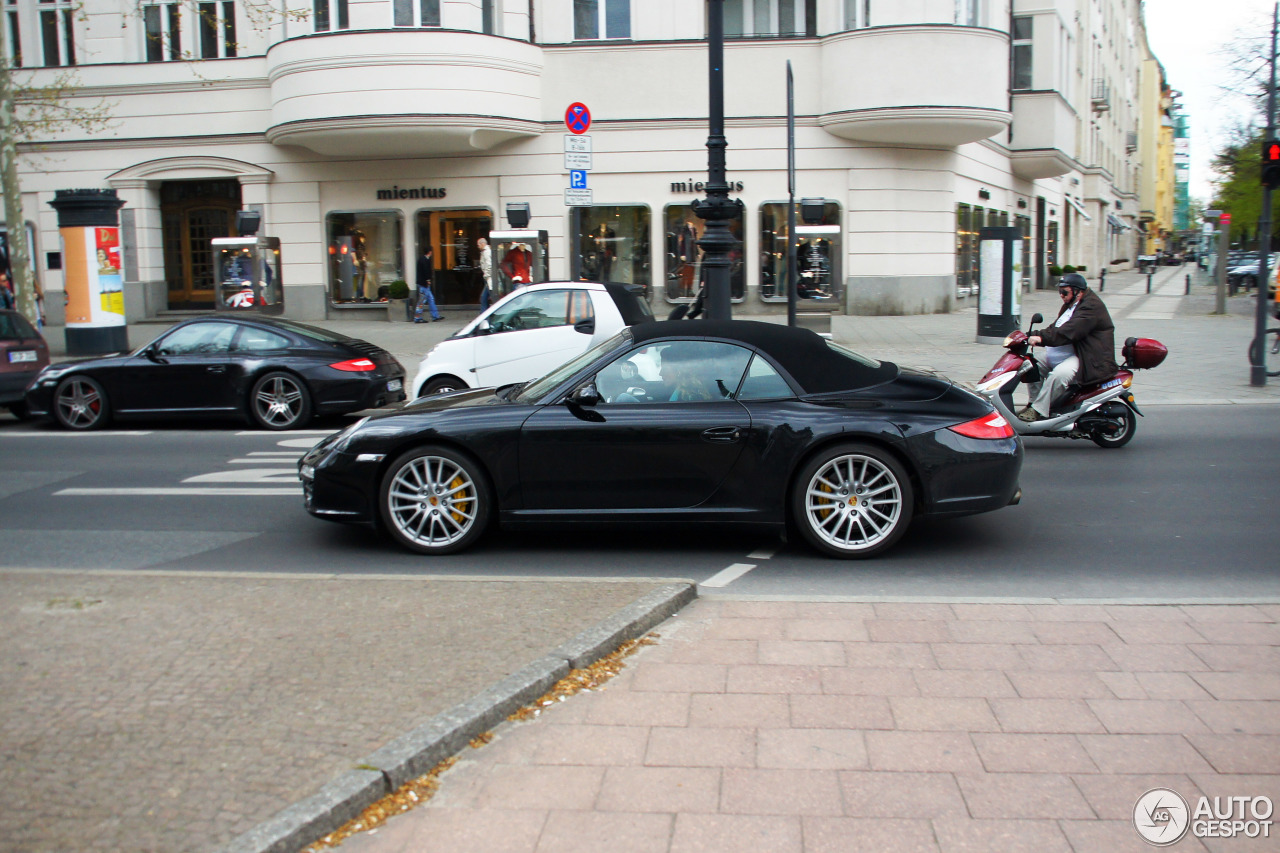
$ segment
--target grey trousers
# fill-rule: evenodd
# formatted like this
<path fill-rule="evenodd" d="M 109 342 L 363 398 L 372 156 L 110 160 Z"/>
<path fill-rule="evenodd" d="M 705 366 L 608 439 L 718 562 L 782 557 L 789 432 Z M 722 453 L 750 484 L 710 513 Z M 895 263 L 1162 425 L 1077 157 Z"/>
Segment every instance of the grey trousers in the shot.
<path fill-rule="evenodd" d="M 1031 400 L 1030 405 L 1041 417 L 1048 417 L 1053 401 L 1063 394 L 1067 386 L 1074 378 L 1079 368 L 1078 356 L 1072 355 L 1057 365 L 1043 381 L 1029 384 L 1028 389 Z"/>

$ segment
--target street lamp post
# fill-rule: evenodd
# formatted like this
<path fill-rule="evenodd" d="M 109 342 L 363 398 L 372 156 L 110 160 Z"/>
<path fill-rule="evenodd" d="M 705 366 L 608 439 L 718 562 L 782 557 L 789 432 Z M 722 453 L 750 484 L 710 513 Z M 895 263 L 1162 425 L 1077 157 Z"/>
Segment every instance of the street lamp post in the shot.
<path fill-rule="evenodd" d="M 707 294 L 706 320 L 731 320 L 730 281 L 730 253 L 735 243 L 728 222 L 739 214 L 739 202 L 729 199 L 725 153 L 727 141 L 724 135 L 723 24 L 723 0 L 708 0 L 709 88 L 709 117 L 707 198 L 693 200 L 692 206 L 696 215 L 705 221 L 704 234 L 698 242 L 704 253 L 702 263 L 707 272 L 706 282 Z"/>
<path fill-rule="evenodd" d="M 1256 350 L 1252 350 L 1250 380 L 1251 386 L 1264 386 L 1266 382 L 1266 351 L 1261 342 L 1265 340 L 1267 321 L 1267 297 L 1270 278 L 1268 268 L 1271 250 L 1272 212 L 1272 184 L 1264 180 L 1262 209 L 1259 224 L 1260 247 L 1259 252 L 1259 271 L 1255 288 L 1256 301 L 1255 310 L 1255 340 L 1260 342 Z M 1276 66 L 1277 39 L 1280 32 L 1280 2 L 1273 9 L 1273 20 L 1269 58 L 1270 70 L 1267 104 L 1267 128 L 1264 138 L 1268 144 L 1275 138 Z"/>

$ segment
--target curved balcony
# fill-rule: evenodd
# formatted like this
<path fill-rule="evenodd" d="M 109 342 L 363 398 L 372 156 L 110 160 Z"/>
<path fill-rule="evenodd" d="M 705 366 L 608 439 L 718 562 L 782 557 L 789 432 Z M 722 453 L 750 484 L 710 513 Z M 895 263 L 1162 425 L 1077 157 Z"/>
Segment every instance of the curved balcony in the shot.
<path fill-rule="evenodd" d="M 844 85 L 824 84 L 820 125 L 837 137 L 889 144 L 951 147 L 992 137 L 1004 131 L 1010 123 L 1008 88 L 1008 39 L 1005 33 L 990 29 L 929 24 L 894 27 L 876 27 L 837 34 L 824 40 L 822 48 L 822 72 L 824 81 L 847 81 Z"/>
<path fill-rule="evenodd" d="M 1069 153 L 1075 150 L 1077 113 L 1059 92 L 1050 90 L 1018 92 L 1013 93 L 1013 122 L 1010 139 L 1010 158 L 1013 172 L 1020 177 L 1029 180 L 1061 176 L 1080 166 Z"/>
<path fill-rule="evenodd" d="M 320 154 L 335 156 L 416 156 L 485 150 L 504 142 L 540 134 L 542 49 L 528 43 L 474 33 L 451 31 L 398 30 L 394 31 L 345 31 L 297 38 L 274 45 L 266 56 L 272 103 L 267 140 L 278 145 L 300 146 Z"/>

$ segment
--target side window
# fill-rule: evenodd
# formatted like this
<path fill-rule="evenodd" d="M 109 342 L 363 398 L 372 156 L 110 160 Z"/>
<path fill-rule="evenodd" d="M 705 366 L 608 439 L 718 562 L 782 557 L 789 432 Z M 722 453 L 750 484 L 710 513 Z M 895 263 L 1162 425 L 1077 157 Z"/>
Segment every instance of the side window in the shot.
<path fill-rule="evenodd" d="M 794 392 L 787 383 L 767 361 L 757 355 L 751 360 L 746 377 L 737 395 L 738 400 L 776 399 L 794 396 Z"/>
<path fill-rule="evenodd" d="M 753 353 L 736 345 L 708 341 L 678 341 L 654 345 L 630 352 L 612 363 L 597 375 L 597 388 L 609 403 L 703 402 L 733 399 Z"/>
<path fill-rule="evenodd" d="M 584 320 L 590 320 L 594 318 L 594 311 L 590 293 L 583 291 L 568 291 L 569 302 L 568 315 L 568 324 L 575 324 Z"/>
<path fill-rule="evenodd" d="M 241 333 L 234 346 L 234 352 L 258 352 L 287 349 L 290 345 L 290 341 L 285 337 L 270 331 L 246 326 L 242 328 Z"/>
<path fill-rule="evenodd" d="M 519 295 L 489 317 L 490 328 L 494 332 L 501 332 L 563 326 L 569 323 L 568 314 L 570 292 L 563 290 L 548 290 Z"/>
<path fill-rule="evenodd" d="M 229 352 L 231 342 L 237 327 L 228 323 L 214 323 L 210 322 L 187 325 L 173 331 L 162 339 L 158 350 L 165 355 L 214 354 Z"/>

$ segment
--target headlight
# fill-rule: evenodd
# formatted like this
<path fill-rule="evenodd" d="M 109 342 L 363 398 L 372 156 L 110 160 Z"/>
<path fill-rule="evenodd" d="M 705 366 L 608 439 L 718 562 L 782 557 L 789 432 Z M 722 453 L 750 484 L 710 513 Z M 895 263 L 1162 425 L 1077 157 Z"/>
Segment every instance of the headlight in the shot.
<path fill-rule="evenodd" d="M 35 379 L 35 383 L 48 382 L 55 381 L 75 368 L 73 365 L 49 365 L 42 369 Z"/>
<path fill-rule="evenodd" d="M 1007 373 L 997 376 L 984 382 L 979 383 L 976 387 L 977 391 L 984 392 L 1000 388 L 1007 380 Z"/>

